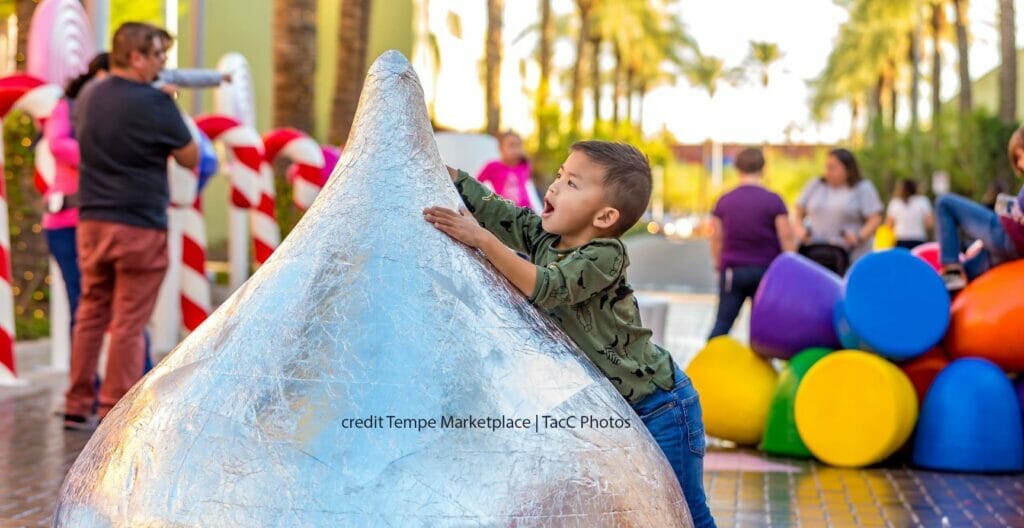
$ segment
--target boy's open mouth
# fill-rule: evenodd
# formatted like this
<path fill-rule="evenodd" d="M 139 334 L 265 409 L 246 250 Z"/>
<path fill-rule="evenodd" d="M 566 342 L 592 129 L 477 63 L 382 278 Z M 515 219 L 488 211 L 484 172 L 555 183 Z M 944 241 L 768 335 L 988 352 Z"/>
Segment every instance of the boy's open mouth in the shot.
<path fill-rule="evenodd" d="M 550 216 L 554 212 L 554 207 L 546 198 L 544 201 L 544 208 L 541 216 L 544 217 Z"/>

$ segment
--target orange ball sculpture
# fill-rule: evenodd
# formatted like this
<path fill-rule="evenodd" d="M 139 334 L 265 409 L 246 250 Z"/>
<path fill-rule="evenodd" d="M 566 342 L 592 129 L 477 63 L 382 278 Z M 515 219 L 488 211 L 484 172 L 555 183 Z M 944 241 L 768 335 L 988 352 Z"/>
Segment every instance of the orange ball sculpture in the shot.
<path fill-rule="evenodd" d="M 1024 260 L 1018 260 L 994 267 L 973 281 L 956 297 L 951 307 L 951 319 L 944 347 L 953 358 L 968 357 L 986 358 L 1009 372 L 1024 371 L 1024 331 L 1022 325 L 1024 316 Z"/>

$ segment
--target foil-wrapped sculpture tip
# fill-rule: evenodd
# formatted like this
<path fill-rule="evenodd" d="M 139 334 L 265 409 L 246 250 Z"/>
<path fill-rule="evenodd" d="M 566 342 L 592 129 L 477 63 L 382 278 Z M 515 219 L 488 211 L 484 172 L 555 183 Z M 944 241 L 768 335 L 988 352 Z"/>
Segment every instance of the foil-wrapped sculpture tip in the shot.
<path fill-rule="evenodd" d="M 404 55 L 400 52 L 392 49 L 384 52 L 372 64 L 368 74 L 373 75 L 383 75 L 388 73 L 396 75 L 400 75 L 407 72 L 411 72 L 413 69 L 411 65 Z"/>
<path fill-rule="evenodd" d="M 422 220 L 422 206 L 459 203 L 435 144 L 418 79 L 402 55 L 388 51 L 370 68 L 345 154 L 317 200 L 267 263 L 150 373 L 111 411 L 72 467 L 62 487 L 54 522 L 58 527 L 423 526 L 665 527 L 691 525 L 686 505 L 670 467 L 632 409 L 557 327 L 528 303 L 475 252 L 451 240 Z M 579 427 L 582 417 L 617 420 L 618 427 Z M 577 428 L 546 427 L 543 416 L 564 424 L 573 417 Z M 508 426 L 507 420 L 539 420 L 532 428 Z M 507 425 L 492 428 L 466 424 L 474 418 Z"/>

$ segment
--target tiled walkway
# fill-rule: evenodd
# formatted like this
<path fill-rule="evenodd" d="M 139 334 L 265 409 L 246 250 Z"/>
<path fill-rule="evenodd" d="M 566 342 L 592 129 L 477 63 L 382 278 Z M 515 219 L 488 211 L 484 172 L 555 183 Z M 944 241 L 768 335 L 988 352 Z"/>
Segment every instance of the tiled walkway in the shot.
<path fill-rule="evenodd" d="M 706 456 L 705 481 L 712 510 L 720 527 L 792 526 L 985 527 L 1024 527 L 1024 477 L 947 474 L 915 470 L 896 460 L 878 468 L 851 470 L 833 469 L 812 461 L 768 458 L 757 452 L 716 445 Z M 58 489 L 64 474 L 88 439 L 88 434 L 63 431 L 54 411 L 61 402 L 61 375 L 48 375 L 36 368 L 47 360 L 25 346 L 19 356 L 34 382 L 27 388 L 15 390 L 0 388 L 0 526 L 48 526 Z M 677 294 L 663 297 L 670 302 L 665 343 L 684 365 L 699 349 L 712 322 L 713 297 Z M 737 326 L 745 328 L 745 320 Z"/>

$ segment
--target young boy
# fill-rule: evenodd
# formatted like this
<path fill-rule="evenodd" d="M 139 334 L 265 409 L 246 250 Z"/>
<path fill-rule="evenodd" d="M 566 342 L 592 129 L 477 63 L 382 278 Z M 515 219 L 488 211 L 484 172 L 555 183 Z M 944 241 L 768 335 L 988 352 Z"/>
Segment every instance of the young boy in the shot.
<path fill-rule="evenodd" d="M 737 155 L 734 164 L 739 174 L 739 185 L 721 197 L 713 208 L 713 230 L 710 243 L 713 262 L 719 273 L 719 301 L 715 324 L 708 339 L 729 333 L 746 299 L 753 299 L 762 278 L 771 262 L 783 251 L 795 251 L 795 245 L 786 207 L 780 196 L 764 188 L 761 183 L 765 160 L 760 149 L 746 148 Z"/>
<path fill-rule="evenodd" d="M 423 211 L 426 220 L 453 238 L 482 251 L 494 266 L 537 307 L 547 311 L 634 408 L 672 465 L 697 527 L 714 526 L 701 481 L 705 441 L 699 398 L 689 378 L 675 365 L 667 351 L 650 342 L 651 331 L 642 326 L 636 300 L 624 274 L 629 262 L 620 236 L 642 216 L 651 195 L 651 172 L 646 156 L 630 145 L 600 141 L 576 142 L 544 197 L 544 209 L 540 215 L 501 199 L 463 171 L 448 169 L 467 208 L 458 212 L 436 206 Z M 508 248 L 527 254 L 528 262 Z"/>

